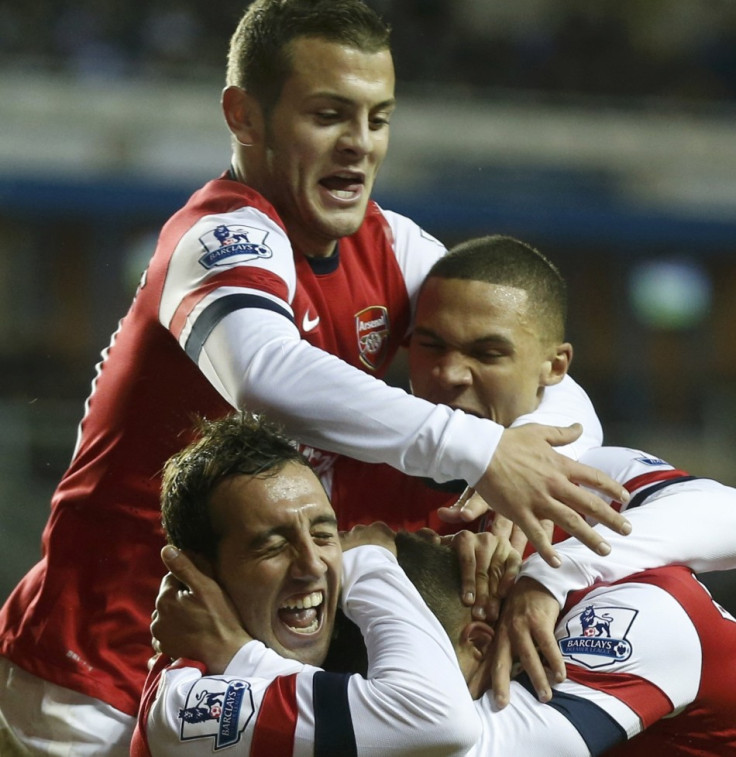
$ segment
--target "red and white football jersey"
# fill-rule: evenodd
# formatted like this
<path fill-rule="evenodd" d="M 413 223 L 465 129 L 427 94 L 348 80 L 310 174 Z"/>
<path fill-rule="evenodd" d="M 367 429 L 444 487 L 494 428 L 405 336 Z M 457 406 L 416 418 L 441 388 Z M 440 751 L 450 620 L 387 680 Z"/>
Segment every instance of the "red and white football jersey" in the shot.
<path fill-rule="evenodd" d="M 331 673 L 281 657 L 255 640 L 243 646 L 221 676 L 205 676 L 199 664 L 181 661 L 167 667 L 162 662 L 149 674 L 131 750 L 132 757 L 188 757 L 212 752 L 253 757 L 297 757 L 379 755 L 386 757 L 427 754 L 464 755 L 479 735 L 480 724 L 450 641 L 390 552 L 370 545 L 345 552 L 342 606 L 347 616 L 354 620 L 364 634 L 371 662 L 368 676 Z"/>
<path fill-rule="evenodd" d="M 686 567 L 667 567 L 636 574 L 611 585 L 600 585 L 574 595 L 559 619 L 556 635 L 567 666 L 568 680 L 554 686 L 551 702 L 540 703 L 525 675 L 512 682 L 510 705 L 499 711 L 488 694 L 475 704 L 483 719 L 483 737 L 469 754 L 479 757 L 501 754 L 579 757 L 602 754 L 687 757 L 725 756 L 736 754 L 736 688 L 733 684 L 736 667 L 736 620 L 713 601 L 707 591 Z"/>
<path fill-rule="evenodd" d="M 354 458 L 342 457 L 335 462 L 331 486 L 331 501 L 336 511 L 341 529 L 347 530 L 358 524 L 366 524 L 378 520 L 386 522 L 391 528 L 411 530 L 428 527 L 442 534 L 457 531 L 457 524 L 447 524 L 437 518 L 436 509 L 454 504 L 466 482 L 458 482 L 460 489 L 442 490 L 425 479 L 407 475 L 393 467 L 383 464 L 371 464 Z M 521 417 L 514 422 L 514 426 L 532 423 L 565 427 L 579 422 L 584 427 L 581 436 L 571 444 L 555 448 L 562 454 L 577 459 L 588 450 L 602 444 L 602 429 L 595 410 L 586 392 L 569 374 L 558 384 L 546 388 L 542 401 L 535 411 Z M 486 519 L 480 519 L 474 527 L 483 527 Z M 559 538 L 565 538 L 566 534 L 559 530 Z"/>
<path fill-rule="evenodd" d="M 421 612 L 410 594 L 395 596 L 391 569 L 374 562 L 365 565 L 373 602 L 346 603 L 367 638 L 370 678 L 333 676 L 282 658 L 252 643 L 243 648 L 226 672 L 252 693 L 237 721 L 221 714 L 233 681 L 205 675 L 194 663 L 152 673 L 139 720 L 134 757 L 195 754 L 207 743 L 230 754 L 340 755 L 431 753 L 432 749 L 481 757 L 503 754 L 578 757 L 601 754 L 621 745 L 622 754 L 698 756 L 733 754 L 736 747 L 736 691 L 732 684 L 736 661 L 736 620 L 715 603 L 691 570 L 736 568 L 736 490 L 711 481 L 694 478 L 645 453 L 622 448 L 605 448 L 592 453 L 606 471 L 631 486 L 631 536 L 612 538 L 613 553 L 603 558 L 584 548 L 578 556 L 572 539 L 557 546 L 573 582 L 594 581 L 569 597 L 556 625 L 556 637 L 567 664 L 568 680 L 554 685 L 552 701 L 540 703 L 524 675 L 512 682 L 511 703 L 499 711 L 488 693 L 471 705 L 481 722 L 481 733 L 460 701 L 461 714 L 452 713 L 448 730 L 458 741 L 448 746 L 439 714 L 445 707 L 458 706 L 456 677 L 445 678 L 447 635 Z M 363 557 L 354 550 L 348 560 L 347 596 L 359 586 Z M 523 570 L 544 582 L 546 565 L 533 557 Z M 671 551 L 680 554 L 684 565 L 641 570 L 671 560 Z M 438 658 L 434 661 L 430 639 L 435 633 Z M 418 673 L 423 679 L 413 684 L 406 676 Z M 618 540 L 626 543 L 625 552 L 617 556 Z M 322 692 L 329 682 L 331 695 Z"/>
<path fill-rule="evenodd" d="M 150 615 L 163 571 L 158 554 L 163 543 L 159 502 L 160 472 L 165 461 L 189 442 L 195 415 L 216 418 L 238 406 L 263 411 L 284 422 L 289 433 L 311 448 L 316 468 L 326 475 L 336 452 L 359 454 L 370 460 L 390 462 L 413 474 L 444 478 L 479 476 L 488 463 L 502 430 L 493 424 L 419 400 L 379 381 L 410 325 L 414 295 L 429 267 L 445 249 L 408 219 L 370 204 L 363 225 L 354 236 L 340 240 L 338 254 L 327 260 L 309 260 L 291 247 L 282 224 L 271 205 L 246 186 L 223 177 L 204 186 L 167 223 L 132 304 L 103 355 L 81 425 L 74 458 L 53 496 L 51 514 L 42 538 L 42 559 L 22 580 L 0 612 L 0 653 L 31 674 L 102 700 L 124 712 L 135 715 L 150 653 Z"/>

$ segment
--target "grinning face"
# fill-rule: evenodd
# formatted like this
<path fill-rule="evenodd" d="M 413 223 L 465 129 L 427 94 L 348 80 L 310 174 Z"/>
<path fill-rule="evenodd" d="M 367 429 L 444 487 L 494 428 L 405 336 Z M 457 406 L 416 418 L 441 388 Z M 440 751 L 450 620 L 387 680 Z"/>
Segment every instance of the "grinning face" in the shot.
<path fill-rule="evenodd" d="M 369 53 L 313 37 L 301 37 L 291 41 L 292 72 L 285 82 L 280 97 L 264 124 L 262 137 L 244 151 L 246 183 L 258 190 L 275 206 L 285 224 L 294 245 L 308 255 L 321 256 L 332 254 L 336 239 L 356 232 L 362 222 L 377 174 L 388 149 L 389 120 L 394 108 L 394 70 L 390 50 Z"/>
<path fill-rule="evenodd" d="M 282 656 L 320 666 L 327 653 L 334 625 L 342 565 L 342 555 L 334 512 L 320 483 L 310 468 L 289 461 L 277 475 L 255 476 L 237 475 L 222 482 L 215 490 L 210 501 L 212 520 L 216 533 L 221 534 L 216 561 L 213 567 L 214 576 L 233 601 L 246 631 Z"/>
<path fill-rule="evenodd" d="M 409 351 L 411 385 L 415 395 L 436 403 L 445 404 L 508 426 L 519 416 L 533 411 L 539 404 L 544 387 L 561 379 L 554 370 L 556 346 L 541 338 L 539 325 L 531 312 L 526 291 L 514 287 L 483 282 L 432 277 L 425 282 L 419 296 L 414 330 Z"/>

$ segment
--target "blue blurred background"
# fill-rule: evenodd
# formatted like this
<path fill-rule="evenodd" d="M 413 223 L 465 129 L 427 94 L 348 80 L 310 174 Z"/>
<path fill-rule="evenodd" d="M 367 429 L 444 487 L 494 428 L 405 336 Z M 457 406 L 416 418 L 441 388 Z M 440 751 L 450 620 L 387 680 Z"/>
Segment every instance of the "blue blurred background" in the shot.
<path fill-rule="evenodd" d="M 736 338 L 736 5 L 730 0 L 515 0 L 374 0 L 370 2 L 392 23 L 400 104 L 392 123 L 392 145 L 375 195 L 381 204 L 411 216 L 449 245 L 474 234 L 509 233 L 532 243 L 559 263 L 570 285 L 569 336 L 576 348 L 572 373 L 590 391 L 610 443 L 641 447 L 695 473 L 736 485 Z M 230 141 L 219 108 L 227 41 L 245 4 L 196 0 L 44 0 L 23 4 L 0 1 L 0 592 L 0 600 L 37 558 L 50 495 L 72 452 L 77 426 L 100 352 L 127 306 L 164 220 L 198 185 L 227 168 Z M 716 575 L 707 580 L 722 603 L 736 609 L 736 585 L 730 576 Z"/>

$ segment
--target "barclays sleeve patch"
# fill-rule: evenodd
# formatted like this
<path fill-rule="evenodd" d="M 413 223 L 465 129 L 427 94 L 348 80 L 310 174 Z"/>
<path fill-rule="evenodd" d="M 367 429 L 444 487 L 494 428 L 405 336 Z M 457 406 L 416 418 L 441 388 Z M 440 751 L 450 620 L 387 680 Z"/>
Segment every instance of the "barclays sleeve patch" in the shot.
<path fill-rule="evenodd" d="M 632 655 L 632 645 L 627 637 L 639 611 L 624 607 L 608 606 L 603 607 L 590 604 L 567 621 L 566 626 L 567 635 L 559 640 L 558 644 L 563 655 L 589 669 L 595 669 L 623 662 Z"/>
<path fill-rule="evenodd" d="M 232 265 L 258 258 L 271 258 L 274 252 L 265 244 L 269 232 L 245 225 L 229 225 L 221 224 L 202 235 L 199 239 L 204 251 L 199 260 L 200 265 L 207 269 L 223 265 Z"/>
<path fill-rule="evenodd" d="M 181 723 L 180 737 L 181 741 L 210 738 L 214 739 L 214 749 L 219 750 L 233 745 L 239 741 L 243 732 L 253 716 L 255 711 L 250 684 L 243 680 L 227 680 L 209 677 L 205 677 L 196 682 L 190 690 L 184 707 L 179 709 L 178 717 Z"/>

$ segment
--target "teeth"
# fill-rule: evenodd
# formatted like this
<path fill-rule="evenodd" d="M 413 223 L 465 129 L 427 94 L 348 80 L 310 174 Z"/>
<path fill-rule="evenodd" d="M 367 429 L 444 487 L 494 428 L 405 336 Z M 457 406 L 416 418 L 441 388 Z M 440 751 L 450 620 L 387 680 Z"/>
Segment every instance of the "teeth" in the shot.
<path fill-rule="evenodd" d="M 281 609 L 309 609 L 321 605 L 323 601 L 323 591 L 315 591 L 304 597 L 286 601 L 281 607 Z"/>
<path fill-rule="evenodd" d="M 344 190 L 333 190 L 333 194 L 339 198 L 344 199 L 349 199 L 355 195 L 352 191 Z"/>
<path fill-rule="evenodd" d="M 316 617 L 313 622 L 309 626 L 302 628 L 292 627 L 290 626 L 292 632 L 303 634 L 310 634 L 315 633 L 318 629 L 319 625 L 319 621 Z"/>

